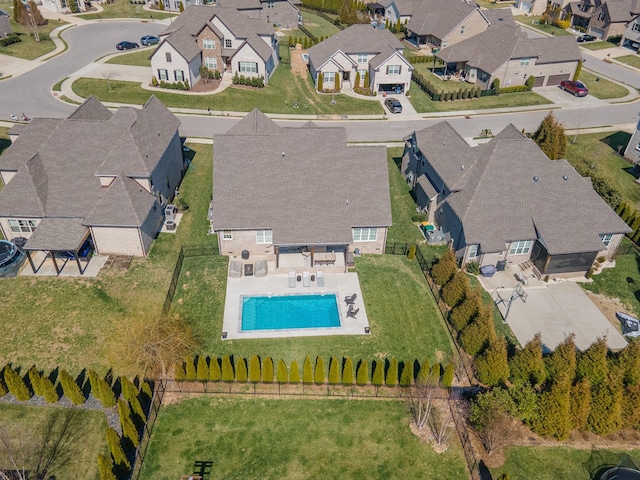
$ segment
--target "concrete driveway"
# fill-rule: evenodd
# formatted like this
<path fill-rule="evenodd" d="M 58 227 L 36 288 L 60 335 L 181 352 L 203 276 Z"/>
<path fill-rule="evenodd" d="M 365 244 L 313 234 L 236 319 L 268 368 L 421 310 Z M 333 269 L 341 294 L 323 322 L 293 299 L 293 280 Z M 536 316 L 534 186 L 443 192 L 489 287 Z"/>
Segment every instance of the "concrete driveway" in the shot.
<path fill-rule="evenodd" d="M 534 92 L 546 98 L 558 106 L 565 107 L 579 108 L 583 107 L 585 108 L 590 107 L 607 106 L 609 102 L 597 98 L 591 95 L 588 95 L 584 97 L 576 97 L 572 94 L 564 91 L 558 86 L 550 86 L 548 87 L 537 87 L 533 89 Z"/>
<path fill-rule="evenodd" d="M 536 333 L 540 332 L 545 351 L 553 351 L 570 333 L 575 333 L 576 346 L 581 350 L 585 349 L 598 338 L 606 335 L 609 348 L 614 350 L 623 348 L 628 343 L 593 303 L 577 283 L 570 281 L 559 283 L 529 285 L 522 287 L 527 295 L 525 303 L 519 298 L 514 299 L 508 314 L 507 322 L 521 344 L 526 344 Z M 495 301 L 498 294 L 508 301 L 513 291 L 513 288 L 497 288 L 492 295 Z M 506 304 L 498 305 L 504 316 Z"/>

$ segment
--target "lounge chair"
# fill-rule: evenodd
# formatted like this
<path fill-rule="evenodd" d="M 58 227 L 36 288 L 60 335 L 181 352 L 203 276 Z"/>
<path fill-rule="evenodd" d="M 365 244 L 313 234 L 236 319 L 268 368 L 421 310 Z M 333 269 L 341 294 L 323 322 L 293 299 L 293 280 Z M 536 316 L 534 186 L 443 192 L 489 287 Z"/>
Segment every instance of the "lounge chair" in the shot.
<path fill-rule="evenodd" d="M 347 317 L 350 317 L 355 319 L 358 312 L 359 312 L 359 307 L 358 309 L 352 310 L 348 310 L 347 315 Z"/>
<path fill-rule="evenodd" d="M 317 286 L 320 287 L 324 287 L 325 285 L 323 271 L 319 270 L 316 274 L 316 278 Z"/>
<path fill-rule="evenodd" d="M 265 260 L 260 260 L 255 262 L 254 276 L 259 277 L 263 277 L 267 275 L 268 271 L 267 261 Z"/>
<path fill-rule="evenodd" d="M 347 305 L 355 303 L 356 297 L 357 299 L 357 295 L 355 292 L 354 294 L 350 296 L 346 296 L 344 300 L 345 301 Z"/>
<path fill-rule="evenodd" d="M 238 261 L 232 261 L 230 262 L 229 271 L 229 276 L 233 278 L 240 278 L 242 275 L 242 269 L 243 267 L 242 262 Z"/>
<path fill-rule="evenodd" d="M 306 287 L 310 287 L 310 274 L 308 271 L 304 271 L 306 272 L 303 272 L 303 286 Z"/>
<path fill-rule="evenodd" d="M 289 284 L 289 288 L 295 288 L 296 284 L 296 278 L 295 271 L 289 271 L 288 278 Z"/>

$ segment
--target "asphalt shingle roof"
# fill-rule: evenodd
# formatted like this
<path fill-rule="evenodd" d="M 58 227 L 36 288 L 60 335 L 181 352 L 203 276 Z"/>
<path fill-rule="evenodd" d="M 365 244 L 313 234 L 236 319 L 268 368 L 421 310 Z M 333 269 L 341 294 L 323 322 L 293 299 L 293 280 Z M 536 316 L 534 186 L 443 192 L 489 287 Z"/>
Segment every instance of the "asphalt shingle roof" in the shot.
<path fill-rule="evenodd" d="M 415 133 L 424 139 L 434 135 L 451 147 L 446 152 L 442 149 L 421 149 L 436 172 L 441 173 L 452 193 L 442 203 L 448 203 L 462 222 L 466 244 L 480 244 L 484 253 L 504 251 L 506 242 L 541 238 L 550 254 L 558 254 L 599 251 L 603 248 L 599 234 L 630 232 L 629 228 L 592 188 L 590 179 L 581 177 L 566 160 L 550 161 L 533 141 L 523 135 L 511 124 L 487 144 L 475 147 L 461 144 L 458 136 L 450 126 L 444 127 L 440 124 Z M 460 165 L 464 160 L 468 162 L 463 170 Z"/>
<path fill-rule="evenodd" d="M 345 128 L 320 128 L 309 123 L 301 128 L 279 127 L 255 109 L 226 134 L 214 136 L 215 149 L 213 167 L 213 228 L 217 230 L 236 229 L 272 229 L 274 244 L 343 244 L 352 242 L 352 227 L 383 227 L 391 225 L 391 215 L 386 152 L 383 147 L 347 146 Z"/>
<path fill-rule="evenodd" d="M 79 248 L 88 235 L 89 229 L 83 223 L 83 218 L 44 218 L 39 222 L 38 226 L 26 243 L 24 249 L 29 250 L 73 251 Z"/>
<path fill-rule="evenodd" d="M 422 2 L 414 4 L 412 15 L 406 26 L 407 29 L 419 35 L 431 35 L 441 39 L 443 38 L 475 11 L 479 9 L 475 6 L 461 0 L 426 0 Z"/>

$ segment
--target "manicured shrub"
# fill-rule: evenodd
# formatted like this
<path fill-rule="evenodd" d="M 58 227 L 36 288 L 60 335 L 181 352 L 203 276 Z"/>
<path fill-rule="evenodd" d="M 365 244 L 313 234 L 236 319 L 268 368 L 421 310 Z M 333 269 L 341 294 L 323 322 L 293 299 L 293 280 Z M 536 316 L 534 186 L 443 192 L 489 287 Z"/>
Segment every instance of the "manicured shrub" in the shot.
<path fill-rule="evenodd" d="M 449 363 L 445 368 L 441 379 L 441 386 L 444 388 L 449 388 L 452 386 L 455 372 L 453 363 Z"/>
<path fill-rule="evenodd" d="M 356 380 L 356 385 L 361 386 L 367 385 L 369 381 L 369 377 L 368 364 L 367 360 L 361 360 L 361 361 L 357 369 Z"/>
<path fill-rule="evenodd" d="M 376 388 L 381 386 L 384 382 L 384 360 L 376 360 L 371 382 Z"/>
<path fill-rule="evenodd" d="M 614 373 L 610 373 L 605 380 L 598 385 L 591 388 L 591 405 L 589 415 L 587 421 L 587 428 L 598 435 L 607 435 L 621 429 L 622 425 L 622 396 L 623 390 L 621 378 Z"/>
<path fill-rule="evenodd" d="M 224 355 L 222 358 L 222 381 L 229 383 L 235 382 L 235 375 L 232 363 L 229 355 Z"/>
<path fill-rule="evenodd" d="M 566 439 L 572 430 L 572 424 L 570 414 L 570 386 L 564 383 L 557 383 L 552 385 L 551 389 L 542 393 L 540 397 L 540 414 L 539 421 L 533 423 L 533 430 L 537 433 L 544 436 L 551 436 L 561 440 Z"/>
<path fill-rule="evenodd" d="M 291 363 L 289 371 L 289 382 L 292 384 L 297 384 L 301 381 L 299 368 L 298 363 L 295 359 Z"/>
<path fill-rule="evenodd" d="M 318 356 L 316 362 L 314 374 L 314 382 L 317 385 L 321 385 L 325 383 L 325 370 L 323 358 L 320 356 Z"/>
<path fill-rule="evenodd" d="M 595 342 L 590 345 L 589 348 L 580 353 L 577 359 L 576 366 L 576 374 L 578 379 L 588 378 L 592 387 L 596 386 L 602 382 L 606 377 L 609 371 L 609 366 L 607 356 L 608 349 L 606 341 L 606 338 L 598 338 Z"/>
<path fill-rule="evenodd" d="M 197 378 L 197 374 L 195 365 L 193 357 L 187 357 L 185 361 L 185 366 L 186 380 L 189 381 L 195 381 Z"/>
<path fill-rule="evenodd" d="M 157 87 L 158 85 L 158 80 L 155 75 L 153 76 L 152 77 L 152 86 Z"/>
<path fill-rule="evenodd" d="M 60 382 L 63 388 L 64 395 L 71 400 L 74 405 L 80 405 L 85 403 L 86 399 L 81 389 L 76 382 L 75 379 L 64 370 L 60 370 Z"/>
<path fill-rule="evenodd" d="M 530 90 L 534 87 L 535 80 L 535 77 L 533 76 L 529 76 L 525 82 L 525 85 L 529 91 Z M 581 62 L 580 61 L 578 65 L 580 65 Z"/>
<path fill-rule="evenodd" d="M 210 360 L 210 380 L 216 382 L 220 381 L 222 378 L 222 373 L 219 361 L 217 357 L 211 357 Z"/>
<path fill-rule="evenodd" d="M 99 399 L 105 408 L 110 408 L 116 405 L 116 398 L 112 388 L 107 381 L 92 370 L 88 370 L 88 375 L 91 386 L 91 391 L 94 396 Z"/>
<path fill-rule="evenodd" d="M 324 88 L 323 81 L 323 75 L 322 73 L 318 73 L 317 80 L 317 88 L 319 92 L 323 92 Z"/>
<path fill-rule="evenodd" d="M 0 397 L 2 397 L 8 393 L 10 393 L 9 392 L 4 380 L 3 375 L 0 375 Z"/>
<path fill-rule="evenodd" d="M 582 430 L 586 427 L 591 405 L 591 389 L 588 378 L 584 378 L 571 387 L 570 398 L 570 411 L 572 426 L 573 429 L 578 429 Z"/>
<path fill-rule="evenodd" d="M 389 367 L 386 373 L 385 382 L 386 386 L 393 387 L 397 385 L 398 381 L 398 361 L 394 356 L 390 362 Z"/>
<path fill-rule="evenodd" d="M 260 360 L 257 355 L 251 355 L 249 363 L 249 381 L 255 384 L 261 381 L 261 369 Z"/>
<path fill-rule="evenodd" d="M 635 385 L 640 384 L 640 342 L 634 341 L 628 344 L 620 353 L 620 364 L 624 370 L 624 375 L 623 379 L 626 384 Z"/>
<path fill-rule="evenodd" d="M 472 320 L 478 313 L 482 307 L 482 302 L 479 295 L 475 291 L 470 291 L 466 298 L 452 309 L 449 316 L 449 321 L 456 331 L 461 332 Z"/>
<path fill-rule="evenodd" d="M 338 364 L 338 361 L 336 357 L 332 357 L 330 361 L 329 369 L 328 382 L 331 385 L 336 385 L 340 384 L 341 379 L 340 378 L 340 368 Z"/>
<path fill-rule="evenodd" d="M 283 359 L 280 358 L 278 361 L 277 374 L 277 383 L 282 384 L 287 383 L 288 381 L 288 374 L 286 365 Z"/>
<path fill-rule="evenodd" d="M 123 434 L 123 436 L 129 439 L 134 447 L 137 448 L 139 444 L 139 436 L 138 431 L 132 418 L 132 414 L 128 402 L 121 398 L 118 401 L 118 412 Z"/>
<path fill-rule="evenodd" d="M 399 385 L 402 387 L 408 387 L 412 384 L 413 380 L 413 362 L 405 362 L 400 377 Z"/>
<path fill-rule="evenodd" d="M 442 299 L 452 308 L 456 306 L 462 302 L 470 289 L 468 277 L 465 273 L 458 271 L 454 275 L 444 286 L 441 291 Z"/>
<path fill-rule="evenodd" d="M 433 279 L 438 285 L 442 286 L 446 284 L 456 272 L 457 266 L 454 253 L 450 250 L 447 250 L 431 268 L 431 275 Z"/>
<path fill-rule="evenodd" d="M 185 370 L 184 365 L 183 363 L 179 363 L 177 364 L 176 364 L 174 368 L 175 368 L 174 372 L 175 378 L 176 381 L 181 382 L 186 380 L 186 374 Z"/>
<path fill-rule="evenodd" d="M 313 383 L 313 369 L 311 361 L 309 356 L 306 356 L 305 359 L 303 366 L 303 383 L 305 384 L 309 384 Z"/>
<path fill-rule="evenodd" d="M 39 396 L 43 396 L 42 385 L 42 376 L 33 365 L 28 372 L 29 380 L 34 394 Z"/>
<path fill-rule="evenodd" d="M 430 366 L 430 362 L 427 357 L 422 363 L 418 372 L 416 379 L 416 384 L 424 385 L 428 383 L 430 376 L 431 370 Z"/>
<path fill-rule="evenodd" d="M 100 478 L 100 480 L 117 480 L 117 478 L 113 472 L 113 463 L 110 458 L 102 454 L 98 454 L 98 467 Z"/>
<path fill-rule="evenodd" d="M 342 384 L 349 386 L 353 385 L 354 381 L 354 372 L 352 359 L 349 357 L 345 357 L 342 375 Z"/>
<path fill-rule="evenodd" d="M 117 431 L 111 427 L 107 427 L 106 434 L 107 443 L 112 456 L 116 465 L 120 465 L 129 469 L 132 467 L 125 453 L 121 442 L 121 438 Z"/>
<path fill-rule="evenodd" d="M 478 262 L 470 262 L 465 265 L 465 270 L 470 274 L 474 275 L 478 275 L 480 272 L 480 266 Z"/>
<path fill-rule="evenodd" d="M 500 89 L 500 80 L 497 78 L 495 78 L 492 83 L 491 85 L 491 89 L 496 91 L 497 93 Z"/>
<path fill-rule="evenodd" d="M 146 415 L 143 409 L 139 399 L 139 392 L 137 388 L 128 378 L 124 377 L 120 377 L 120 379 L 122 390 L 122 395 L 129 404 L 134 413 L 138 416 L 142 423 L 146 422 Z"/>
<path fill-rule="evenodd" d="M 204 383 L 208 381 L 210 376 L 209 367 L 205 356 L 199 355 L 197 361 L 197 368 L 196 370 L 197 380 Z"/>
<path fill-rule="evenodd" d="M 236 360 L 236 382 L 246 383 L 248 379 L 248 374 L 246 362 L 244 358 L 241 357 Z"/>
<path fill-rule="evenodd" d="M 42 395 L 46 402 L 51 404 L 59 402 L 59 396 L 58 392 L 56 388 L 48 376 L 42 376 L 41 385 L 42 390 L 43 394 Z"/>
<path fill-rule="evenodd" d="M 479 353 L 496 337 L 495 328 L 493 323 L 492 312 L 486 308 L 482 308 L 472 323 L 463 329 L 459 336 L 459 340 L 466 352 L 475 357 Z"/>
<path fill-rule="evenodd" d="M 564 382 L 571 384 L 575 378 L 576 366 L 576 356 L 575 335 L 571 334 L 560 344 L 559 344 L 551 355 L 544 360 L 547 368 L 547 376 L 549 380 L 555 383 Z"/>
<path fill-rule="evenodd" d="M 476 360 L 476 367 L 478 378 L 484 385 L 495 386 L 504 383 L 509 377 L 509 367 L 507 353 L 507 345 L 504 336 L 492 341 L 488 347 Z"/>
<path fill-rule="evenodd" d="M 273 383 L 274 379 L 274 368 L 273 361 L 271 357 L 265 357 L 263 361 L 263 368 L 262 383 Z"/>
<path fill-rule="evenodd" d="M 20 375 L 12 369 L 10 365 L 6 365 L 4 371 L 4 379 L 8 389 L 18 401 L 26 401 L 30 399 L 33 394 Z"/>

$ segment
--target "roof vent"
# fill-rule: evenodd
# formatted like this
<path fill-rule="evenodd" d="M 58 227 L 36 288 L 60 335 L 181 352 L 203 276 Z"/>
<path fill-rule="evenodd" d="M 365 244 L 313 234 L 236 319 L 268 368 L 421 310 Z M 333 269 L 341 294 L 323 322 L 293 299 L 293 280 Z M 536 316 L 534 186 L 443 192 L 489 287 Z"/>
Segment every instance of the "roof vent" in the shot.
<path fill-rule="evenodd" d="M 533 179 L 534 182 L 538 182 L 539 178 L 538 176 L 534 176 Z"/>
<path fill-rule="evenodd" d="M 464 165 L 461 165 L 461 170 L 464 170 Z"/>
<path fill-rule="evenodd" d="M 568 181 L 569 177 L 567 175 L 563 175 L 563 177 L 562 177 L 564 181 Z"/>
<path fill-rule="evenodd" d="M 285 157 L 285 152 L 282 152 L 282 157 Z"/>

